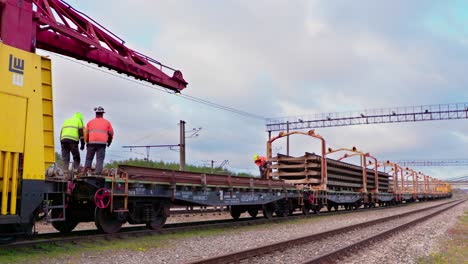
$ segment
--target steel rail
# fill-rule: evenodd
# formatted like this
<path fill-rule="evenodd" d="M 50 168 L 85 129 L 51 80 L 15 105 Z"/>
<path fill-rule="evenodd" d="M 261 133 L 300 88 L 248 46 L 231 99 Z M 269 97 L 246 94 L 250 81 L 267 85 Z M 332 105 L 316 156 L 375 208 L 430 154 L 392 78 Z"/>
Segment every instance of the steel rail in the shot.
<path fill-rule="evenodd" d="M 271 219 L 255 218 L 227 219 L 204 221 L 189 222 L 166 224 L 161 230 L 149 230 L 143 225 L 122 228 L 121 232 L 113 234 L 102 234 L 96 229 L 80 230 L 65 234 L 59 232 L 36 234 L 29 240 L 23 240 L 7 244 L 0 245 L 0 250 L 8 249 L 34 247 L 39 245 L 50 244 L 60 245 L 64 243 L 77 243 L 88 240 L 101 240 L 99 239 L 109 240 L 116 238 L 141 237 L 139 236 L 162 234 L 172 234 L 187 231 L 191 231 L 195 226 L 199 229 L 216 228 L 220 228 L 257 225 L 272 223 L 277 223 L 314 217 L 339 215 L 343 214 L 358 213 L 378 210 L 382 210 L 410 205 L 415 203 L 406 203 L 394 206 L 369 208 L 359 208 L 355 210 L 349 210 L 327 211 L 316 214 L 303 215 L 299 214 L 287 217 L 275 217 Z"/>
<path fill-rule="evenodd" d="M 369 246 L 372 242 L 376 242 L 382 240 L 395 234 L 399 232 L 409 228 L 417 224 L 425 221 L 466 201 L 467 200 L 462 200 L 452 205 L 409 222 L 387 230 L 379 233 L 370 237 L 363 239 L 348 246 L 346 246 L 336 250 L 303 262 L 304 264 L 333 263 L 338 259 L 344 257 L 353 252 L 361 250 Z"/>
<path fill-rule="evenodd" d="M 392 220 L 425 211 L 437 208 L 448 204 L 467 201 L 465 200 L 456 200 L 445 203 L 408 212 L 388 217 L 381 218 L 366 222 L 344 227 L 331 230 L 315 234 L 293 239 L 267 245 L 227 254 L 204 259 L 197 260 L 187 263 L 192 264 L 211 264 L 235 262 L 278 251 L 284 251 L 285 249 L 323 239 L 331 236 L 335 236 L 353 230 L 367 227 Z M 328 262 L 329 258 L 327 258 Z"/>

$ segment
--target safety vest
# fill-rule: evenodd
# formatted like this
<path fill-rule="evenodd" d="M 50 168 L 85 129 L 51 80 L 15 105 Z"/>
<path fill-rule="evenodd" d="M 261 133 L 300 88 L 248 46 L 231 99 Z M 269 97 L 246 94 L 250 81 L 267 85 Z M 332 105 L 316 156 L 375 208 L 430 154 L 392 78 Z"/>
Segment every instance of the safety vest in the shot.
<path fill-rule="evenodd" d="M 259 156 L 257 160 L 254 161 L 257 166 L 262 167 L 265 165 L 267 160 L 266 157 L 262 156 Z"/>
<path fill-rule="evenodd" d="M 87 123 L 86 130 L 86 142 L 92 144 L 105 144 L 109 141 L 113 141 L 112 140 L 114 133 L 111 123 L 107 120 L 103 118 L 95 118 L 93 119 Z"/>
<path fill-rule="evenodd" d="M 73 117 L 65 120 L 62 126 L 61 135 L 60 140 L 67 139 L 75 141 L 79 141 L 80 138 L 79 133 L 79 129 L 83 129 L 84 127 L 83 121 L 79 117 L 76 113 Z"/>

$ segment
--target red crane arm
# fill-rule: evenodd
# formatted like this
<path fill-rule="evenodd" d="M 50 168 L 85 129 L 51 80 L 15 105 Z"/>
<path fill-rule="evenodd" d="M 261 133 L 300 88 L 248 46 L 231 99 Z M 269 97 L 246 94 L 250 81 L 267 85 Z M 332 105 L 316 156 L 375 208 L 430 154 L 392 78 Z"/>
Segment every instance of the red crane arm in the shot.
<path fill-rule="evenodd" d="M 159 85 L 177 92 L 183 90 L 188 83 L 183 79 L 182 73 L 138 52 L 126 47 L 124 41 L 84 14 L 80 12 L 61 0 L 1 0 L 0 24 L 0 37 L 4 43 L 15 47 L 34 52 L 36 47 L 39 48 L 97 64 L 138 79 L 147 81 L 153 84 Z M 172 77 L 167 74 L 163 71 L 172 73 Z"/>

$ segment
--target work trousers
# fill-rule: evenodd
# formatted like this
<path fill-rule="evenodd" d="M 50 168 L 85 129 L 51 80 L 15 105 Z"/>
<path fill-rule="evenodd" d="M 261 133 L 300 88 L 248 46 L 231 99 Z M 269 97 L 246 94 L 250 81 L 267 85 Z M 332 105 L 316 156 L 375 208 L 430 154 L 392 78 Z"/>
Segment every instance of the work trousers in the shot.
<path fill-rule="evenodd" d="M 266 164 L 262 166 L 259 166 L 259 168 L 261 179 L 266 179 L 267 175 L 267 164 Z"/>
<path fill-rule="evenodd" d="M 91 168 L 92 163 L 95 153 L 96 155 L 96 165 L 94 173 L 97 174 L 101 174 L 103 167 L 104 160 L 105 158 L 106 144 L 88 144 L 87 147 L 87 152 L 86 156 L 85 169 L 87 169 Z"/>
<path fill-rule="evenodd" d="M 73 167 L 74 171 L 79 169 L 80 161 L 80 154 L 78 148 L 78 141 L 66 140 L 62 140 L 61 143 L 62 159 L 64 163 L 65 168 L 65 171 L 68 171 L 70 160 L 70 151 L 73 157 Z"/>

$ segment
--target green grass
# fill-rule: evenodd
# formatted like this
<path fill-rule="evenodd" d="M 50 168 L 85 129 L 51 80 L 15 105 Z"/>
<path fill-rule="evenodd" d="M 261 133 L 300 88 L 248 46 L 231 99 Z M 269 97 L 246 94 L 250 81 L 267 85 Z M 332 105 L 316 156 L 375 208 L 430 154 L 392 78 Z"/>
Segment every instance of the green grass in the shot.
<path fill-rule="evenodd" d="M 458 222 L 456 226 L 448 230 L 448 234 L 450 238 L 443 242 L 439 252 L 432 253 L 427 257 L 422 257 L 418 259 L 418 263 L 422 264 L 425 263 L 443 264 L 448 263 L 468 263 L 468 211 L 465 211 L 463 216 L 460 216 Z"/>

